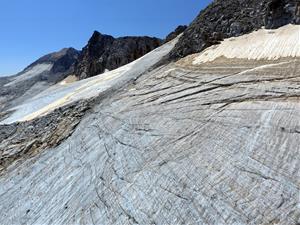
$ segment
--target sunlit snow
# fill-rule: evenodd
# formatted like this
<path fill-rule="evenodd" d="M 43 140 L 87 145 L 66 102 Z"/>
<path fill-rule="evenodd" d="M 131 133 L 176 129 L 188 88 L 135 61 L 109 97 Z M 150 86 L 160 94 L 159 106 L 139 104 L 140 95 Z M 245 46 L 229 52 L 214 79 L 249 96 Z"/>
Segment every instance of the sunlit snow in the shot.
<path fill-rule="evenodd" d="M 264 59 L 269 60 L 274 60 L 285 57 L 300 57 L 300 25 L 287 25 L 275 30 L 271 30 L 261 29 L 244 36 L 230 38 L 225 40 L 219 45 L 213 46 L 204 51 L 196 56 L 194 63 L 195 65 L 207 62 L 212 61 L 220 57 L 245 59 L 258 60 Z"/>

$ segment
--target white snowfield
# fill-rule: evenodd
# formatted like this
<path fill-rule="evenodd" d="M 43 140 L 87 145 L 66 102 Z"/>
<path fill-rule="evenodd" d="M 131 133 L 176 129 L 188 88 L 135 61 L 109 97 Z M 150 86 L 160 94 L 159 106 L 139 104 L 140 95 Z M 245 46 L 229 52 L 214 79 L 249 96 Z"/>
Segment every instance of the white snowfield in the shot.
<path fill-rule="evenodd" d="M 241 37 L 235 37 L 224 40 L 221 44 L 213 46 L 204 51 L 196 56 L 193 64 L 195 65 L 207 62 L 213 61 L 220 57 L 245 59 L 254 60 L 263 60 L 261 59 L 274 60 L 286 57 L 300 57 L 300 25 L 287 25 L 275 30 L 270 30 L 262 29 L 253 32 L 247 35 L 239 36 Z"/>
<path fill-rule="evenodd" d="M 17 76 L 10 82 L 5 85 L 6 86 L 10 86 L 18 84 L 16 83 L 24 82 L 24 81 L 35 77 L 38 76 L 43 73 L 46 72 L 50 71 L 53 66 L 53 64 L 49 63 L 42 63 L 44 64 L 39 64 L 28 69 L 18 76 Z"/>
<path fill-rule="evenodd" d="M 91 78 L 68 84 L 64 82 L 51 87 L 33 98 L 28 100 L 23 104 L 12 109 L 16 111 L 8 118 L 0 122 L 0 124 L 8 124 L 20 121 L 26 121 L 31 120 L 39 116 L 42 116 L 64 105 L 84 99 L 88 99 L 97 96 L 103 92 L 112 89 L 120 89 L 128 82 L 134 79 L 145 72 L 160 60 L 167 54 L 168 54 L 177 42 L 179 37 L 160 47 L 131 63 L 112 71 L 107 72 Z M 40 69 L 44 65 L 40 65 Z M 47 69 L 51 69 L 50 65 Z"/>

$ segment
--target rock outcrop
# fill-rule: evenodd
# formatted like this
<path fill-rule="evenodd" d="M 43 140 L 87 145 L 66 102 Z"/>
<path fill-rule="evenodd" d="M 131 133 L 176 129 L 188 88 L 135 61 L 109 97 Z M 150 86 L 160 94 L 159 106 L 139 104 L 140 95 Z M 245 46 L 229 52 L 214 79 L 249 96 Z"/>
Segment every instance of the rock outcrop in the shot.
<path fill-rule="evenodd" d="M 185 31 L 178 44 L 170 54 L 169 59 L 174 60 L 186 56 L 190 54 L 199 52 L 210 46 L 215 44 L 226 38 L 245 34 L 258 29 L 264 26 L 268 29 L 274 29 L 289 23 L 296 24 L 300 24 L 300 4 L 299 0 L 235 0 L 216 0 L 204 10 L 198 16 Z"/>
<path fill-rule="evenodd" d="M 161 45 L 162 42 L 163 41 L 157 38 L 143 37 L 127 37 L 115 38 L 111 36 L 102 34 L 96 31 L 95 31 L 88 43 L 86 47 L 84 47 L 77 63 L 75 72 L 76 76 L 80 79 L 84 79 L 90 77 L 100 74 L 108 70 L 113 70 L 119 67 L 129 63 L 137 59 Z"/>

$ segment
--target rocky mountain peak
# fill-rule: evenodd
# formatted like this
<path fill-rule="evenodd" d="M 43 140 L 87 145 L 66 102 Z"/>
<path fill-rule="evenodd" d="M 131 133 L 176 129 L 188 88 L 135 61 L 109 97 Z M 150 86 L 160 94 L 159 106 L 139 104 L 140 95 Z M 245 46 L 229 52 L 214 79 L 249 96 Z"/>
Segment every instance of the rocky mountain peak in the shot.
<path fill-rule="evenodd" d="M 89 40 L 87 45 L 83 50 L 83 52 L 87 52 L 92 56 L 99 57 L 97 56 L 101 55 L 106 46 L 110 46 L 113 43 L 114 39 L 112 36 L 103 34 L 95 30 L 92 36 Z"/>
<path fill-rule="evenodd" d="M 57 52 L 51 53 L 42 57 L 30 65 L 25 69 L 25 71 L 39 64 L 53 64 L 51 71 L 51 72 L 55 74 L 58 73 L 63 73 L 68 72 L 71 70 L 75 63 L 78 59 L 80 52 L 77 50 L 73 48 L 63 48 L 63 49 Z"/>
<path fill-rule="evenodd" d="M 113 37 L 111 35 L 103 34 L 98 31 L 95 30 L 92 35 L 90 39 L 89 38 L 89 42 L 96 42 L 104 38 L 109 38 L 113 39 Z"/>
<path fill-rule="evenodd" d="M 129 36 L 125 37 L 115 38 L 109 35 L 102 34 L 97 31 L 95 31 L 85 47 L 83 49 L 76 66 L 75 73 L 78 78 L 83 79 L 103 73 L 106 70 L 112 70 L 129 63 L 137 59 L 161 45 L 162 41 L 158 38 L 144 37 L 131 37 Z"/>

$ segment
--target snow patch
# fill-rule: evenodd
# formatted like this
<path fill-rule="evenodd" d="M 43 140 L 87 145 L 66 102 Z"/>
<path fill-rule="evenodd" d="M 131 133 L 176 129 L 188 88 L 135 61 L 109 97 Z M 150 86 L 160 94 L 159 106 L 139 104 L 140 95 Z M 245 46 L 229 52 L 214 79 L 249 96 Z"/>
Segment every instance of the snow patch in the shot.
<path fill-rule="evenodd" d="M 231 38 L 224 40 L 221 44 L 213 46 L 198 54 L 195 58 L 193 62 L 194 65 L 213 61 L 219 57 L 234 58 L 254 60 L 275 60 L 280 58 L 289 57 L 300 57 L 300 25 L 287 25 L 282 27 L 275 30 L 270 30 L 262 29 L 253 32 L 249 34 L 238 37 Z"/>

